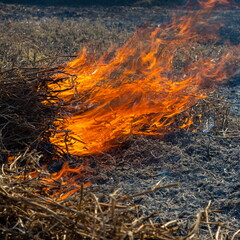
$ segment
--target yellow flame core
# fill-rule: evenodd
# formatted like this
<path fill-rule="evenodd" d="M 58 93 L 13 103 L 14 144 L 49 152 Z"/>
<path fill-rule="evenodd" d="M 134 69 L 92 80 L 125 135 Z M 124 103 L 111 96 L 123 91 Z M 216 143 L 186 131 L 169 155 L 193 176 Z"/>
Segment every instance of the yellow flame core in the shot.
<path fill-rule="evenodd" d="M 99 59 L 87 54 L 87 50 L 84 48 L 78 58 L 68 63 L 63 73 L 54 75 L 57 80 L 63 79 L 59 83 L 51 86 L 52 91 L 62 91 L 57 95 L 62 101 L 65 111 L 69 113 L 64 116 L 64 120 L 57 124 L 57 133 L 50 138 L 53 143 L 65 149 L 66 145 L 70 153 L 79 155 L 99 153 L 117 145 L 127 137 L 133 134 L 149 135 L 164 134 L 170 130 L 176 116 L 190 108 L 200 99 L 205 98 L 214 83 L 219 82 L 227 78 L 230 72 L 228 67 L 229 63 L 239 58 L 239 48 L 233 47 L 226 53 L 217 58 L 203 57 L 190 63 L 180 71 L 176 71 L 174 67 L 174 59 L 178 49 L 183 48 L 191 49 L 195 44 L 207 41 L 217 41 L 216 34 L 217 27 L 206 22 L 206 11 L 201 11 L 192 16 L 187 16 L 174 19 L 171 24 L 155 28 L 139 29 L 122 47 L 107 53 Z M 184 120 L 180 128 L 188 127 L 192 122 L 192 117 Z M 208 24 L 211 29 L 206 31 Z M 214 1 L 207 1 L 210 5 Z M 222 4 L 227 1 L 221 0 Z"/>

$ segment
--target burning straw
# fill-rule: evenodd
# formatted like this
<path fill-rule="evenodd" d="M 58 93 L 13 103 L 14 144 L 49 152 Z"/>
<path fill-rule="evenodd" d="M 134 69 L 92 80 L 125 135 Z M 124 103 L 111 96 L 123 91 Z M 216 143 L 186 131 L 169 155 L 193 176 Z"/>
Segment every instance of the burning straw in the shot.
<path fill-rule="evenodd" d="M 119 49 L 110 51 L 98 60 L 84 48 L 79 57 L 62 68 L 46 69 L 16 69 L 1 73 L 0 88 L 2 106 L 0 115 L 2 162 L 0 184 L 0 223 L 1 237 L 5 239 L 173 239 L 207 239 L 207 235 L 212 239 L 237 239 L 239 231 L 229 228 L 226 223 L 218 221 L 219 210 L 211 209 L 211 202 L 196 215 L 196 220 L 191 227 L 187 226 L 179 219 L 163 222 L 156 222 L 155 217 L 161 213 L 143 214 L 143 206 L 135 204 L 133 200 L 143 195 L 150 194 L 165 188 L 178 187 L 180 183 L 173 183 L 165 185 L 157 184 L 148 190 L 130 195 L 123 195 L 113 188 L 106 193 L 96 188 L 84 189 L 91 185 L 90 180 L 83 184 L 91 172 L 88 164 L 81 164 L 83 156 L 99 153 L 119 144 L 134 135 L 163 135 L 176 129 L 190 128 L 195 119 L 188 110 L 211 92 L 215 84 L 226 80 L 236 73 L 236 66 L 239 61 L 239 47 L 229 45 L 224 49 L 218 50 L 216 34 L 219 27 L 218 23 L 205 21 L 209 15 L 209 7 L 215 1 L 209 1 L 210 5 L 206 5 L 205 10 L 193 15 L 174 19 L 171 24 L 141 29 Z M 177 70 L 178 49 L 188 52 L 206 42 L 211 43 L 214 57 L 200 54 L 194 59 L 187 59 L 181 68 Z M 50 173 L 49 169 L 52 162 L 77 161 L 73 168 L 65 162 Z"/>
<path fill-rule="evenodd" d="M 114 186 L 104 190 L 99 187 L 85 188 L 84 184 L 79 183 L 79 171 L 74 179 L 75 183 L 67 182 L 69 186 L 64 185 L 63 179 L 64 175 L 60 171 L 54 175 L 41 165 L 41 160 L 54 156 L 54 150 L 50 148 L 50 144 L 43 146 L 39 138 L 41 131 L 39 131 L 35 140 L 43 151 L 30 150 L 34 145 L 29 144 L 32 140 L 25 137 L 19 138 L 17 146 L 28 145 L 28 149 L 14 157 L 8 157 L 8 161 L 1 165 L 0 182 L 0 237 L 4 239 L 17 239 L 22 240 L 27 238 L 34 239 L 147 239 L 204 239 L 208 238 L 215 239 L 237 239 L 239 231 L 229 227 L 227 223 L 219 221 L 218 217 L 221 212 L 211 208 L 211 203 L 198 213 L 192 225 L 185 224 L 181 219 L 174 219 L 167 221 L 155 221 L 156 218 L 161 217 L 161 213 L 154 212 L 147 215 L 143 214 L 144 205 L 135 204 L 135 200 L 145 195 L 160 191 L 171 187 L 178 188 L 181 183 L 172 183 L 163 185 L 159 182 L 147 191 L 131 194 L 121 194 L 121 190 Z M 53 71 L 49 69 L 20 69 L 10 71 L 2 76 L 2 83 L 5 87 L 3 92 L 10 98 L 3 98 L 13 105 L 23 103 L 14 100 L 23 98 L 22 91 L 16 91 L 20 85 L 24 91 L 32 89 L 31 94 L 25 95 L 24 102 L 29 102 L 33 99 L 39 98 L 39 86 L 43 87 L 46 81 L 55 81 L 48 75 Z M 42 121 L 40 126 L 46 128 L 53 118 L 52 111 L 47 121 Z M 10 150 L 7 139 L 3 138 L 5 145 L 5 157 L 9 156 Z M 43 106 L 40 101 L 36 101 L 36 107 L 40 110 L 51 110 Z M 72 179 L 71 171 L 66 171 L 68 181 Z M 44 90 L 46 99 L 52 97 Z M 55 178 L 58 173 L 59 179 Z M 43 70 L 45 74 L 41 75 Z"/>
<path fill-rule="evenodd" d="M 212 1 L 210 5 L 201 3 L 204 9 L 186 16 L 176 16 L 171 23 L 159 26 L 155 28 L 151 27 L 140 29 L 121 47 L 115 50 L 111 50 L 98 60 L 84 48 L 78 58 L 70 62 L 63 68 L 62 72 L 54 76 L 56 83 L 48 85 L 52 91 L 59 92 L 57 101 L 50 101 L 50 104 L 62 104 L 63 110 L 56 122 L 56 131 L 51 137 L 51 142 L 72 154 L 79 155 L 97 154 L 119 145 L 133 135 L 163 135 L 180 128 L 188 129 L 192 125 L 194 116 L 190 116 L 188 110 L 200 100 L 206 98 L 217 83 L 223 82 L 232 77 L 236 73 L 240 54 L 238 46 L 229 46 L 216 52 L 210 56 L 205 56 L 201 53 L 193 59 L 185 55 L 186 60 L 180 69 L 175 69 L 178 49 L 188 52 L 201 44 L 211 44 L 216 51 L 219 41 L 217 34 L 222 24 L 211 19 Z M 182 113 L 182 118 L 175 119 Z"/>

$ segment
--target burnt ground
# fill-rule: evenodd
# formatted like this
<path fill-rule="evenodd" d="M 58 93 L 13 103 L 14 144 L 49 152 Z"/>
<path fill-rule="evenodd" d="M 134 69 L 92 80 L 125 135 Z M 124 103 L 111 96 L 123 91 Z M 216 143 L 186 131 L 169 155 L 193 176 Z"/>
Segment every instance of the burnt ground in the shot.
<path fill-rule="evenodd" d="M 120 154 L 121 157 L 111 156 L 116 162 L 116 169 L 106 174 L 104 183 L 106 187 L 115 184 L 123 194 L 133 194 L 147 190 L 155 186 L 160 180 L 162 184 L 174 183 L 179 182 L 181 186 L 163 190 L 139 197 L 134 200 L 136 204 L 140 204 L 144 206 L 144 213 L 157 212 L 157 217 L 159 221 L 175 219 L 179 219 L 185 224 L 190 224 L 196 217 L 197 212 L 206 207 L 211 199 L 213 209 L 217 209 L 223 212 L 217 221 L 226 222 L 233 226 L 238 227 L 240 218 L 239 211 L 239 191 L 240 187 L 239 182 L 239 138 L 225 138 L 202 133 L 186 133 L 182 132 L 167 137 L 163 140 L 140 138 L 133 139 L 127 148 L 122 150 Z"/>
<path fill-rule="evenodd" d="M 219 99 L 210 99 L 205 110 L 208 114 L 196 133 L 178 131 L 162 138 L 134 137 L 120 147 L 102 155 L 89 157 L 100 170 L 99 181 L 92 186 L 93 188 L 100 185 L 107 191 L 112 186 L 126 194 L 133 194 L 150 189 L 159 181 L 163 184 L 179 182 L 181 186 L 162 190 L 142 196 L 134 198 L 134 202 L 143 207 L 143 213 L 158 212 L 155 216 L 156 221 L 163 221 L 177 219 L 186 227 L 192 224 L 199 210 L 203 209 L 211 199 L 213 209 L 221 210 L 223 214 L 217 214 L 218 221 L 226 223 L 231 227 L 239 228 L 240 218 L 240 165 L 239 161 L 240 151 L 239 141 L 240 93 L 239 75 L 220 88 L 218 95 Z M 0 61 L 2 70 L 8 69 L 14 66 L 36 66 L 52 63 L 50 57 L 63 55 L 67 56 L 75 54 L 83 44 L 88 44 L 92 49 L 100 54 L 106 50 L 112 43 L 119 45 L 128 39 L 136 27 L 145 24 L 156 25 L 164 21 L 168 21 L 175 12 L 184 14 L 186 10 L 167 9 L 159 7 L 146 8 L 140 7 L 79 7 L 81 8 L 26 6 L 0 3 L 1 33 L 0 47 L 2 55 Z M 226 24 L 221 30 L 222 44 L 227 40 L 236 45 L 240 43 L 240 17 L 239 10 L 217 10 L 213 18 L 225 20 Z M 207 111 L 212 105 L 212 101 L 218 102 L 212 111 Z M 63 62 L 69 57 L 62 58 L 57 62 Z M 219 126 L 219 122 L 225 121 L 223 125 Z M 230 113 L 226 113 L 226 109 L 230 109 Z"/>

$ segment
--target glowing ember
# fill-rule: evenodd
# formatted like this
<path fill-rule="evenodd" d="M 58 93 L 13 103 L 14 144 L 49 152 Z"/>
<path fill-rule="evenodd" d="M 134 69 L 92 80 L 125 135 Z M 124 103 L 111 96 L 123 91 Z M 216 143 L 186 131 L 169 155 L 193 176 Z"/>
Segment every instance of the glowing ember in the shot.
<path fill-rule="evenodd" d="M 216 32 L 221 25 L 219 23 L 209 22 L 209 11 L 216 3 L 225 4 L 227 0 L 207 1 L 197 1 L 206 9 L 196 12 L 192 15 L 174 19 L 171 24 L 154 28 L 148 28 L 139 30 L 119 49 L 107 53 L 98 60 L 93 56 L 88 54 L 86 49 L 84 48 L 78 58 L 67 64 L 63 71 L 64 73 L 55 75 L 55 80 L 62 80 L 50 87 L 52 91 L 60 91 L 58 96 L 67 114 L 57 123 L 57 130 L 55 135 L 51 137 L 51 142 L 68 151 L 72 154 L 82 155 L 99 153 L 117 145 L 132 135 L 151 135 L 164 134 L 172 130 L 176 116 L 192 107 L 200 99 L 205 98 L 215 83 L 225 80 L 234 72 L 233 65 L 229 66 L 234 61 L 239 58 L 239 47 L 228 47 L 228 51 L 215 58 L 204 56 L 189 64 L 177 72 L 174 67 L 174 61 L 178 49 L 184 48 L 191 49 L 198 43 L 209 42 L 217 42 Z M 178 127 L 183 128 L 189 127 L 192 123 L 192 117 L 185 117 Z"/>

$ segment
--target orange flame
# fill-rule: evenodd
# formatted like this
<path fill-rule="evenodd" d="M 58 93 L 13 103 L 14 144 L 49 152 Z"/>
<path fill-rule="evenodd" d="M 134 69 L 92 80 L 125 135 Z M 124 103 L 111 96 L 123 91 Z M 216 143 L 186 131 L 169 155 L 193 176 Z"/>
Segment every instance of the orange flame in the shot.
<path fill-rule="evenodd" d="M 227 79 L 234 67 L 228 68 L 228 64 L 239 58 L 239 47 L 234 47 L 220 57 L 213 58 L 203 57 L 196 61 L 187 65 L 182 71 L 175 71 L 174 62 L 178 49 L 185 48 L 192 49 L 196 43 L 208 41 L 217 42 L 216 31 L 220 25 L 207 22 L 206 11 L 199 11 L 197 14 L 174 19 L 171 24 L 155 28 L 150 28 L 139 30 L 119 49 L 107 53 L 98 60 L 88 53 L 84 47 L 78 58 L 67 64 L 62 74 L 54 75 L 60 83 L 50 86 L 53 91 L 60 91 L 58 96 L 61 100 L 65 110 L 69 114 L 61 119 L 61 123 L 57 123 L 57 132 L 51 139 L 52 143 L 68 150 L 72 154 L 82 155 L 99 153 L 117 145 L 131 135 L 151 135 L 164 134 L 171 130 L 176 116 L 190 108 L 200 99 L 205 98 L 207 93 L 211 90 L 213 84 Z M 205 8 L 213 7 L 217 3 L 227 3 L 227 0 L 205 1 L 197 0 Z M 189 127 L 192 123 L 192 117 L 184 119 L 179 128 Z"/>
<path fill-rule="evenodd" d="M 206 1 L 202 0 L 197 0 L 198 2 L 201 6 L 202 7 L 206 9 L 215 7 L 215 6 L 219 4 L 220 6 L 220 4 L 223 5 L 228 5 L 231 3 L 227 0 L 210 0 Z"/>
<path fill-rule="evenodd" d="M 90 187 L 92 183 L 88 182 L 83 184 L 78 184 L 78 182 L 81 182 L 81 178 L 84 176 L 83 171 L 88 168 L 84 165 L 78 166 L 74 168 L 71 168 L 68 163 L 63 163 L 61 170 L 57 172 L 49 174 L 47 170 L 47 165 L 43 165 L 40 170 L 36 170 L 31 172 L 27 174 L 24 172 L 20 175 L 14 177 L 18 179 L 28 180 L 38 178 L 39 183 L 43 184 L 42 189 L 43 193 L 55 200 L 60 201 L 65 199 L 69 196 L 78 191 L 84 188 Z"/>
<path fill-rule="evenodd" d="M 70 168 L 68 164 L 69 163 L 64 163 L 60 171 L 55 173 L 51 173 L 51 178 L 47 177 L 45 178 L 41 178 L 40 182 L 44 184 L 46 186 L 45 188 L 45 192 L 52 191 L 51 197 L 52 197 L 56 200 L 63 200 L 69 196 L 83 188 L 89 187 L 91 184 L 91 182 L 86 183 L 82 185 L 78 184 L 77 183 L 79 178 L 81 178 L 81 174 L 85 167 L 84 165 L 78 166 L 75 168 Z M 54 189 L 54 185 L 57 190 L 55 192 Z"/>

